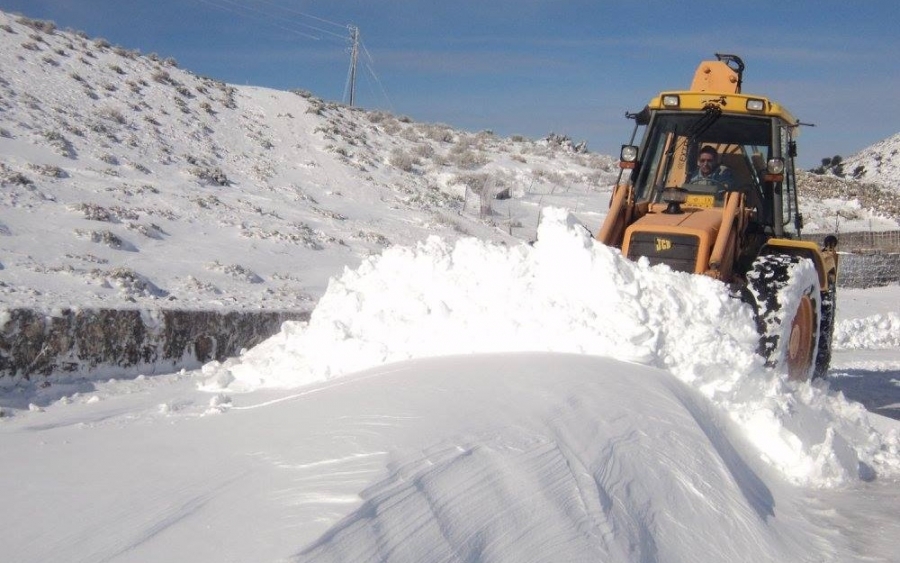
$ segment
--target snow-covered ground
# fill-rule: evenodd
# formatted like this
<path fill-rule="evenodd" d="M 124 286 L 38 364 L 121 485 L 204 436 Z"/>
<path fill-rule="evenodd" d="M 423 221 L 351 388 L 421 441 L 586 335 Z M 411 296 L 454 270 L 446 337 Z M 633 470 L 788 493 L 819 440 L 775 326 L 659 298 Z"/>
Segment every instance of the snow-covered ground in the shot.
<path fill-rule="evenodd" d="M 334 106 L 293 93 L 224 85 L 89 39 L 40 30 L 0 13 L 0 150 L 3 180 L 0 214 L 0 303 L 6 307 L 116 306 L 226 308 L 314 308 L 309 324 L 286 323 L 279 334 L 238 358 L 181 373 L 106 380 L 53 378 L 0 391 L 0 560 L 17 562 L 134 561 L 660 561 L 897 561 L 900 538 L 900 286 L 839 291 L 834 360 L 827 381 L 797 385 L 761 365 L 751 313 L 714 281 L 629 262 L 590 240 L 578 222 L 594 230 L 603 218 L 614 173 L 611 157 L 579 153 L 563 140 L 501 139 Z M 865 209 L 853 210 L 862 222 L 880 216 Z"/>
<path fill-rule="evenodd" d="M 395 247 L 334 279 L 308 324 L 286 323 L 281 333 L 236 359 L 180 374 L 13 389 L 0 396 L 7 417 L 0 419 L 0 440 L 7 455 L 0 469 L 5 508 L 0 514 L 0 542 L 11 561 L 698 561 L 895 561 L 900 529 L 900 423 L 877 413 L 896 415 L 900 404 L 897 287 L 847 291 L 839 310 L 839 344 L 828 382 L 793 384 L 760 364 L 751 314 L 716 281 L 632 263 L 589 240 L 562 210 L 546 209 L 536 244 L 508 246 L 465 238 L 453 244 L 435 238 L 414 247 Z M 894 403 L 868 409 L 855 400 L 881 400 L 865 390 L 870 379 L 883 383 Z"/>

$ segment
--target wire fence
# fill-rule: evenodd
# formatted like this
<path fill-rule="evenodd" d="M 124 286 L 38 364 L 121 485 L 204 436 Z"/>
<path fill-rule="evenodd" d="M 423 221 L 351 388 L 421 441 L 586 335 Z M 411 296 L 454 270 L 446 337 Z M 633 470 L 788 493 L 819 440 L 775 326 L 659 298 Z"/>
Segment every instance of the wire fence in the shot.
<path fill-rule="evenodd" d="M 863 231 L 838 234 L 839 267 L 838 278 L 838 285 L 843 287 L 864 288 L 881 286 L 900 282 L 900 231 Z M 803 235 L 804 240 L 823 241 L 825 234 Z"/>

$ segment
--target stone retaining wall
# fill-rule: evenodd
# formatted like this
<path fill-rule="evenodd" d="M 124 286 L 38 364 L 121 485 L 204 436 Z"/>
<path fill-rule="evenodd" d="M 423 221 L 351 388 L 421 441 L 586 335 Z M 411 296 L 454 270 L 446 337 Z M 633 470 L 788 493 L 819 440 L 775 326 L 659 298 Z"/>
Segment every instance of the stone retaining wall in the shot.
<path fill-rule="evenodd" d="M 863 288 L 882 286 L 894 283 L 900 282 L 900 253 L 879 253 L 861 254 L 839 253 L 838 287 Z"/>
<path fill-rule="evenodd" d="M 856 232 L 837 233 L 839 257 L 838 287 L 862 288 L 881 286 L 900 282 L 900 231 L 864 231 Z M 822 242 L 827 234 L 805 234 L 802 239 Z"/>
<path fill-rule="evenodd" d="M 279 331 L 282 323 L 287 320 L 309 320 L 309 312 L 261 311 L 221 311 L 78 309 L 67 309 L 51 312 L 28 309 L 0 309 L 0 380 L 15 381 L 67 375 L 102 377 L 106 375 L 136 375 L 142 373 L 170 373 L 183 368 L 193 369 L 210 360 L 222 360 L 258 343 Z"/>

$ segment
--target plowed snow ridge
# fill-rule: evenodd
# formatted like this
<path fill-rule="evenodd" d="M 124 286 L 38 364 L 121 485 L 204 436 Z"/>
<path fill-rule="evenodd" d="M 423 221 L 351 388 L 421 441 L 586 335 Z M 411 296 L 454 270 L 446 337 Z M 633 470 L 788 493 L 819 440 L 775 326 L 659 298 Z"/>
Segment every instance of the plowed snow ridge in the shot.
<path fill-rule="evenodd" d="M 616 251 L 593 242 L 589 234 L 564 210 L 546 209 L 535 244 L 511 248 L 466 238 L 451 246 L 435 236 L 415 247 L 393 247 L 332 281 L 308 323 L 286 323 L 280 333 L 236 359 L 204 366 L 206 390 L 242 392 L 266 387 L 293 388 L 317 383 L 390 362 L 433 356 L 495 352 L 542 351 L 600 355 L 661 368 L 698 389 L 739 423 L 766 459 L 795 481 L 832 484 L 867 476 L 871 468 L 880 473 L 900 474 L 895 455 L 882 455 L 898 448 L 898 436 L 882 437 L 867 420 L 865 410 L 820 387 L 785 383 L 783 376 L 766 369 L 755 352 L 757 337 L 750 308 L 729 297 L 726 286 L 714 280 L 627 261 Z M 810 435 L 806 428 L 826 429 L 822 435 Z"/>

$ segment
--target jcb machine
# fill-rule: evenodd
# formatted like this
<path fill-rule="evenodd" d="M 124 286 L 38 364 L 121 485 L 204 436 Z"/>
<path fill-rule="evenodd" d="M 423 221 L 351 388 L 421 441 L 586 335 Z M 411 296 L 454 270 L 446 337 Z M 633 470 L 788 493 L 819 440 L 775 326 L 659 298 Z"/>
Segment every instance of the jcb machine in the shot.
<path fill-rule="evenodd" d="M 823 245 L 799 239 L 803 221 L 798 206 L 794 161 L 799 123 L 783 106 L 762 96 L 742 94 L 741 88 L 744 65 L 738 56 L 717 54 L 715 60 L 700 63 L 689 90 L 660 92 L 640 113 L 626 115 L 637 122 L 630 143 L 621 147 L 619 180 L 612 195 L 609 212 L 596 238 L 604 244 L 617 247 L 630 259 L 646 258 L 652 264 L 666 264 L 675 270 L 707 275 L 730 285 L 734 293 L 754 307 L 760 336 L 759 351 L 769 365 L 786 370 L 793 380 L 824 376 L 830 364 L 837 270 L 836 237 L 827 236 Z"/>

